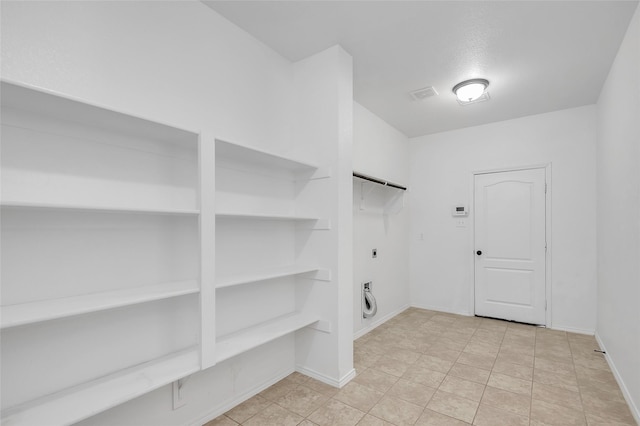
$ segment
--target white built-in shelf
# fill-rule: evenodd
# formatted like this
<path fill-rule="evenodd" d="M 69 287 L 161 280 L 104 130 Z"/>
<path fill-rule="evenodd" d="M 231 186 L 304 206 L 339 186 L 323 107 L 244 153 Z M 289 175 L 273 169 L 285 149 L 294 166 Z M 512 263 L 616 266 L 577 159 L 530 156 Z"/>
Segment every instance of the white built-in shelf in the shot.
<path fill-rule="evenodd" d="M 200 210 L 161 208 L 146 208 L 138 207 L 116 206 L 85 205 L 73 204 L 44 203 L 4 200 L 0 202 L 0 206 L 4 207 L 17 208 L 44 209 L 53 209 L 68 210 L 87 211 L 123 213 L 132 213 L 170 215 L 198 215 Z"/>
<path fill-rule="evenodd" d="M 270 168 L 280 170 L 286 170 L 297 173 L 306 171 L 311 172 L 319 168 L 315 165 L 299 161 L 258 149 L 232 143 L 220 140 L 216 140 L 216 157 L 217 161 L 225 159 L 230 160 L 248 165 Z"/>
<path fill-rule="evenodd" d="M 236 275 L 234 276 L 221 278 L 217 280 L 216 288 L 223 288 L 262 281 L 311 273 L 321 274 L 325 279 L 329 272 L 315 267 L 295 266 L 291 266 L 276 268 L 270 268 L 269 270 L 248 274 Z"/>
<path fill-rule="evenodd" d="M 93 127 L 105 129 L 118 129 L 123 133 L 133 138 L 147 138 L 172 144 L 188 144 L 193 141 L 194 133 L 190 131 L 171 125 L 150 120 L 126 113 L 120 112 L 71 97 L 39 88 L 31 87 L 2 80 L 1 84 L 2 96 L 1 100 L 3 109 L 8 108 L 23 111 L 27 111 L 31 114 L 72 123 L 77 123 L 84 127 Z"/>
<path fill-rule="evenodd" d="M 216 342 L 216 361 L 220 362 L 235 356 L 303 328 L 318 322 L 321 319 L 315 315 L 296 312 L 297 313 L 288 314 L 246 329 L 218 338 Z"/>
<path fill-rule="evenodd" d="M 0 321 L 1 328 L 6 328 L 94 312 L 170 298 L 196 293 L 200 291 L 197 280 L 173 282 L 137 287 L 57 299 L 51 299 L 21 304 L 3 306 Z"/>
<path fill-rule="evenodd" d="M 314 217 L 297 215 L 285 214 L 252 213 L 242 212 L 216 212 L 216 217 L 223 218 L 253 219 L 272 220 L 297 221 L 317 221 L 321 219 Z"/>
<path fill-rule="evenodd" d="M 3 412 L 2 424 L 6 426 L 59 425 L 67 425 L 75 423 L 196 372 L 200 370 L 200 360 L 197 346 L 145 363 L 141 364 L 108 376 L 49 395 Z"/>

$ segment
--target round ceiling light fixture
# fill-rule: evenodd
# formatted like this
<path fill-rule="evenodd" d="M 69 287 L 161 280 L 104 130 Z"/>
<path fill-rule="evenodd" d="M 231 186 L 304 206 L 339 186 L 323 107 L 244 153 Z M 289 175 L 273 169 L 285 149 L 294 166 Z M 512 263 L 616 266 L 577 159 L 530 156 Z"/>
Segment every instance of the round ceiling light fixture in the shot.
<path fill-rule="evenodd" d="M 481 97 L 484 93 L 489 84 L 489 81 L 485 79 L 469 79 L 461 82 L 455 85 L 452 90 L 456 95 L 460 102 L 472 102 L 476 100 Z"/>

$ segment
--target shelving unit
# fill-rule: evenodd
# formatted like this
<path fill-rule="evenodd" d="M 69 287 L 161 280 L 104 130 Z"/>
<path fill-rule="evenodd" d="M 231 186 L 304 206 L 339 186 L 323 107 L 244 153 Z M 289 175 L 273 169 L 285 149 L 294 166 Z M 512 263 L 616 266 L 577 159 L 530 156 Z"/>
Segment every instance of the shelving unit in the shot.
<path fill-rule="evenodd" d="M 320 265 L 301 265 L 296 262 L 300 233 L 320 231 L 330 229 L 330 219 L 316 216 L 313 208 L 298 201 L 297 194 L 308 182 L 328 178 L 331 173 L 317 166 L 261 150 L 216 140 L 216 322 L 218 326 L 215 350 L 217 362 L 221 362 L 266 343 L 297 331 L 319 321 L 319 315 L 297 309 L 295 301 L 296 288 L 312 285 L 319 281 L 330 281 L 331 272 Z"/>
<path fill-rule="evenodd" d="M 36 209 L 51 209 L 74 210 L 118 213 L 116 212 L 128 213 L 180 215 L 198 215 L 200 212 L 196 209 L 187 210 L 179 209 L 172 209 L 166 208 L 160 209 L 133 207 L 100 206 L 96 205 L 62 204 L 50 204 L 30 202 L 16 202 L 8 200 L 3 200 L 0 204 L 1 207 L 13 208 Z"/>
<path fill-rule="evenodd" d="M 198 349 L 194 347 L 159 359 L 144 363 L 108 376 L 68 389 L 63 392 L 42 398 L 8 410 L 3 415 L 2 421 L 5 426 L 24 425 L 66 425 L 78 422 L 129 400 L 196 372 L 200 369 Z"/>
<path fill-rule="evenodd" d="M 175 297 L 198 293 L 199 286 L 197 281 L 184 281 L 182 282 L 172 282 L 105 292 L 65 298 L 39 301 L 14 305 L 3 306 L 0 322 L 1 328 L 7 328 L 95 312 Z"/>
<path fill-rule="evenodd" d="M 293 332 L 318 322 L 320 318 L 313 315 L 295 312 L 256 325 L 219 338 L 216 345 L 216 356 L 217 362 L 221 362 L 235 356 Z"/>
<path fill-rule="evenodd" d="M 222 288 L 268 280 L 312 273 L 317 276 L 319 272 L 324 273 L 325 278 L 329 272 L 315 267 L 305 267 L 293 265 L 277 268 L 271 268 L 251 274 L 238 275 L 227 278 L 220 278 L 217 283 L 216 288 Z"/>
<path fill-rule="evenodd" d="M 71 424 L 200 370 L 204 359 L 211 356 L 213 338 L 203 338 L 200 332 L 202 320 L 213 317 L 213 309 L 203 309 L 213 293 L 213 271 L 200 260 L 212 244 L 213 235 L 202 231 L 213 227 L 212 195 L 201 195 L 202 179 L 212 179 L 213 164 L 207 164 L 202 155 L 214 151 L 200 141 L 200 134 L 118 112 L 57 94 L 2 81 L 1 212 L 3 304 L 1 317 L 2 423 L 8 425 Z"/>

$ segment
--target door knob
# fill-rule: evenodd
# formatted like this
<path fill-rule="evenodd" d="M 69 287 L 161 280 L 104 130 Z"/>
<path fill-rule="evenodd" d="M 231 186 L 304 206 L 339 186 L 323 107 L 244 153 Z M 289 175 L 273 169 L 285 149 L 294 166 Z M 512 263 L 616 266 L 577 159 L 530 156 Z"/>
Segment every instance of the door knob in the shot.
<path fill-rule="evenodd" d="M 482 251 L 480 250 L 479 250 L 475 253 L 478 255 L 482 255 Z"/>

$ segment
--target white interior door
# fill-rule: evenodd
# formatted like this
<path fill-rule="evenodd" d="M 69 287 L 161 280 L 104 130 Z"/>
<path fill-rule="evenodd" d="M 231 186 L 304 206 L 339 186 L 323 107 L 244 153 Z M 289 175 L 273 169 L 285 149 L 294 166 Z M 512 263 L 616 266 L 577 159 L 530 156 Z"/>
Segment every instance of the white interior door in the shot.
<path fill-rule="evenodd" d="M 545 223 L 546 219 L 545 170 L 541 168 L 475 175 L 475 315 L 545 325 L 546 298 L 545 283 L 546 249 Z"/>

